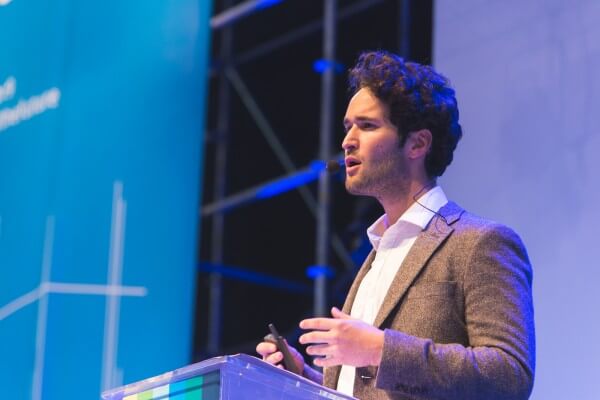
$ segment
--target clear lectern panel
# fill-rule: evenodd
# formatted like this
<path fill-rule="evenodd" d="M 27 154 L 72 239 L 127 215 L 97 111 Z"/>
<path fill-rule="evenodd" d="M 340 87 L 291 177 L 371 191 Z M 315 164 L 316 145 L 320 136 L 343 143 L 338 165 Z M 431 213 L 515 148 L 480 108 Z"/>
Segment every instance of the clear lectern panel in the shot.
<path fill-rule="evenodd" d="M 256 400 L 287 399 L 318 400 L 322 399 L 345 400 L 353 398 L 322 386 L 284 370 L 275 367 L 255 357 L 243 354 L 216 357 L 138 382 L 102 393 L 103 400 L 218 400 L 222 399 L 233 400 Z"/>

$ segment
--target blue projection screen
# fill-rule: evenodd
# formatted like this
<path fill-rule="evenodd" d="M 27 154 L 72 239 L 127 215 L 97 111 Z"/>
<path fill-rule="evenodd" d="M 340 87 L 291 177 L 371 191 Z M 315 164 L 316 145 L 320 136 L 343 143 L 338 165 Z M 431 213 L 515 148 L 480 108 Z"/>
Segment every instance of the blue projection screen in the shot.
<path fill-rule="evenodd" d="M 600 193 L 600 127 L 598 123 L 600 106 L 600 2 L 592 0 L 550 1 L 543 0 L 519 1 L 440 0 L 435 2 L 434 65 L 450 78 L 457 91 L 464 136 L 455 153 L 455 159 L 442 183 L 452 197 L 472 211 L 507 223 L 519 232 L 528 248 L 534 271 L 533 288 L 536 324 L 537 356 L 536 374 L 532 400 L 566 399 L 595 400 L 600 398 L 598 386 L 600 349 L 600 297 L 597 289 L 600 273 L 597 253 Z"/>
<path fill-rule="evenodd" d="M 70 0 L 0 0 L 0 235 L 0 398 L 15 399 L 95 399 L 103 390 L 183 366 L 190 361 L 196 249 L 202 154 L 210 11 L 211 2 L 196 0 L 125 2 L 113 1 L 93 2 Z"/>

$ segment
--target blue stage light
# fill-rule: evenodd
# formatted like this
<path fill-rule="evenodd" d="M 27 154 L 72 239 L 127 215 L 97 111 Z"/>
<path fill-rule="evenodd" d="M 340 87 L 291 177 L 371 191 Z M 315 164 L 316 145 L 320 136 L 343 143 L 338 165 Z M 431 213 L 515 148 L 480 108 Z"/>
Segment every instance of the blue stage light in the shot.
<path fill-rule="evenodd" d="M 335 274 L 334 269 L 328 266 L 314 265 L 312 265 L 307 268 L 306 272 L 307 276 L 311 279 L 315 279 L 319 277 L 324 276 L 329 279 L 333 277 Z"/>
<path fill-rule="evenodd" d="M 330 60 L 323 59 L 319 59 L 313 62 L 313 68 L 314 71 L 320 74 L 324 73 L 327 69 L 333 69 L 335 73 L 339 74 L 344 72 L 344 65 L 338 62 Z"/>
<path fill-rule="evenodd" d="M 256 5 L 256 9 L 262 9 L 267 8 L 282 2 L 284 0 L 265 0 L 260 2 Z"/>
<path fill-rule="evenodd" d="M 320 173 L 325 170 L 326 163 L 323 161 L 314 161 L 310 163 L 310 168 L 306 170 L 264 186 L 261 190 L 256 193 L 256 198 L 261 199 L 266 199 L 296 188 L 316 180 L 318 179 Z"/>

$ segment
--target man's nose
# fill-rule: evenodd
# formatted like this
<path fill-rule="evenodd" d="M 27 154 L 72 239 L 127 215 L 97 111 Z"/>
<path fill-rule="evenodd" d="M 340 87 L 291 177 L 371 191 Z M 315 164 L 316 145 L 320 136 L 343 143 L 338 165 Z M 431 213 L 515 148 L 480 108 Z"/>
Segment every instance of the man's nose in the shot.
<path fill-rule="evenodd" d="M 350 152 L 354 150 L 358 147 L 358 143 L 357 139 L 354 134 L 354 127 L 351 127 L 347 132 L 342 142 L 342 148 L 346 153 Z"/>

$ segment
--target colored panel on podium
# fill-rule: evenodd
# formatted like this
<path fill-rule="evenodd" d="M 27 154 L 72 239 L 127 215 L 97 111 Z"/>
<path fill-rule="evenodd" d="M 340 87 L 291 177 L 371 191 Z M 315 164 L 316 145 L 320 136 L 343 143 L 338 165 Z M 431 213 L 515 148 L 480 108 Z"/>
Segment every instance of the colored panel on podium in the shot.
<path fill-rule="evenodd" d="M 219 399 L 220 375 L 218 371 L 163 385 L 150 389 L 138 394 L 131 394 L 121 398 L 124 400 L 149 400 L 160 399 L 183 400 L 206 400 Z"/>

